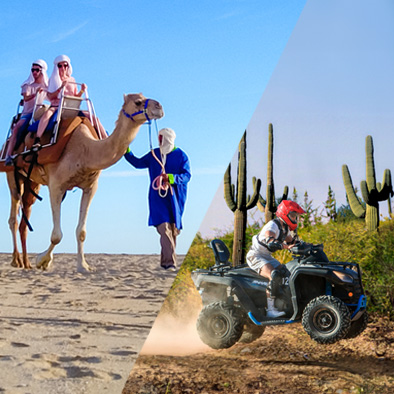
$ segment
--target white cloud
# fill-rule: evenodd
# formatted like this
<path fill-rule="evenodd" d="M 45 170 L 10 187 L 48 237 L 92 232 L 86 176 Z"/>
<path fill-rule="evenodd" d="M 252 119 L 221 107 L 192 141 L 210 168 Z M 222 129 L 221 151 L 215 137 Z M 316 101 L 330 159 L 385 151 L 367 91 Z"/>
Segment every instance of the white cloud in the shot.
<path fill-rule="evenodd" d="M 86 21 L 81 24 L 63 33 L 61 33 L 55 36 L 53 40 L 51 40 L 52 43 L 56 43 L 61 41 L 65 39 L 74 34 L 88 24 L 88 21 Z"/>

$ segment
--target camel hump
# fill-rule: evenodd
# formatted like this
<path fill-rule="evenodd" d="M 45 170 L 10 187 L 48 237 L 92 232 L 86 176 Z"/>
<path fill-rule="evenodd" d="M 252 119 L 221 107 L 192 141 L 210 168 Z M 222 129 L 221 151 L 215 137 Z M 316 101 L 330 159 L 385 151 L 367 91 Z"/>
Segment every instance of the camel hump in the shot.
<path fill-rule="evenodd" d="M 59 131 L 57 141 L 56 143 L 43 149 L 39 151 L 37 161 L 41 165 L 57 162 L 62 154 L 73 133 L 77 128 L 80 124 L 84 124 L 88 129 L 94 139 L 98 139 L 96 131 L 92 125 L 89 119 L 85 117 L 77 116 L 78 117 L 62 119 L 59 126 Z"/>

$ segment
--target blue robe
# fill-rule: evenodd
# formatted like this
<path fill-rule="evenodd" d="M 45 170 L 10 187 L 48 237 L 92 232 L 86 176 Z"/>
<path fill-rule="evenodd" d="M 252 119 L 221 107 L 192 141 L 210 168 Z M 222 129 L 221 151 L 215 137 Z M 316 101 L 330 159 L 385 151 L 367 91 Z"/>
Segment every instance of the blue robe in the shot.
<path fill-rule="evenodd" d="M 161 174 L 161 167 L 150 151 L 140 159 L 134 156 L 132 152 L 127 153 L 123 156 L 130 164 L 139 169 L 148 168 L 150 179 L 150 185 L 148 198 L 149 208 L 149 219 L 148 224 L 151 226 L 157 226 L 163 223 L 175 223 L 176 227 L 180 230 L 182 229 L 182 217 L 184 210 L 187 194 L 187 184 L 191 177 L 190 162 L 187 155 L 180 148 L 176 148 L 166 156 L 165 172 L 169 175 L 173 192 L 173 196 L 169 190 L 165 198 L 160 196 L 158 191 L 152 188 L 152 183 L 155 178 Z M 154 152 L 157 158 L 161 158 L 160 153 L 160 149 L 156 148 Z"/>

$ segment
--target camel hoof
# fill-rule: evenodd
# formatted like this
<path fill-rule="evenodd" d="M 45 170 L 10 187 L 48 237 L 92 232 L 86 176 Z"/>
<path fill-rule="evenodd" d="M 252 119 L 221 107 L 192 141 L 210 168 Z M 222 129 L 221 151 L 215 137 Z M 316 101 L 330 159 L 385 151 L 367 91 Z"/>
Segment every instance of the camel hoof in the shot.
<path fill-rule="evenodd" d="M 53 259 L 53 255 L 51 252 L 49 255 L 45 252 L 38 255 L 37 254 L 36 261 L 36 267 L 45 271 L 49 269 L 52 263 Z"/>
<path fill-rule="evenodd" d="M 77 272 L 80 273 L 91 273 L 95 271 L 95 269 L 86 264 L 87 265 L 81 266 L 80 265 L 77 269 Z"/>
<path fill-rule="evenodd" d="M 25 269 L 31 269 L 33 268 L 28 257 L 26 256 L 27 257 L 23 259 L 23 262 L 22 267 Z"/>
<path fill-rule="evenodd" d="M 12 259 L 11 264 L 12 267 L 21 268 L 23 267 L 22 261 L 19 254 L 14 254 Z"/>

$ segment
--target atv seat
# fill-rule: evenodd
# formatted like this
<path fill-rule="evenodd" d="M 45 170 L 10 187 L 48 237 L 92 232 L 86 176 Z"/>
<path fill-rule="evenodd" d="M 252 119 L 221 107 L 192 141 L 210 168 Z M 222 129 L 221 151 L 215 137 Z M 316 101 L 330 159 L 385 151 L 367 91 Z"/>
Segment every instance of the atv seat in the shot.
<path fill-rule="evenodd" d="M 230 256 L 230 253 L 227 247 L 223 241 L 219 239 L 215 239 L 210 242 L 210 246 L 213 250 L 213 251 L 215 258 L 215 264 L 218 265 L 224 264 L 228 263 L 228 260 Z"/>

